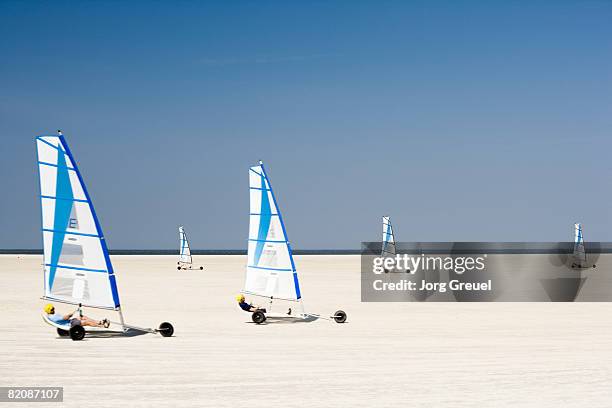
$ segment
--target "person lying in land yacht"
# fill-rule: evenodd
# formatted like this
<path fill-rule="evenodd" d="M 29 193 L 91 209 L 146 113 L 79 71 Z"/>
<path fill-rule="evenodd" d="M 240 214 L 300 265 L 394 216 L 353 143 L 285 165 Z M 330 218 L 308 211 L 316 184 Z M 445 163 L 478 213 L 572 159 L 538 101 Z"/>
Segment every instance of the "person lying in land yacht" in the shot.
<path fill-rule="evenodd" d="M 244 294 L 240 294 L 236 296 L 236 299 L 240 308 L 245 311 L 249 312 L 253 312 L 260 311 L 264 313 L 266 313 L 266 309 L 255 306 L 246 302 Z M 287 314 L 291 315 L 292 310 L 293 309 L 289 308 Z"/>
<path fill-rule="evenodd" d="M 51 304 L 47 304 L 44 309 L 44 311 L 47 315 L 48 319 L 53 322 L 60 325 L 70 325 L 71 327 L 76 325 L 96 327 L 101 327 L 108 328 L 110 325 L 110 321 L 106 318 L 101 321 L 97 321 L 86 316 L 78 316 L 79 309 L 65 315 L 56 315 L 54 306 Z M 76 313 L 78 317 L 74 317 Z"/>
<path fill-rule="evenodd" d="M 264 313 L 266 312 L 266 308 L 260 308 L 251 304 L 247 303 L 243 294 L 236 295 L 236 299 L 240 308 L 245 311 L 249 312 L 253 312 L 260 311 Z"/>

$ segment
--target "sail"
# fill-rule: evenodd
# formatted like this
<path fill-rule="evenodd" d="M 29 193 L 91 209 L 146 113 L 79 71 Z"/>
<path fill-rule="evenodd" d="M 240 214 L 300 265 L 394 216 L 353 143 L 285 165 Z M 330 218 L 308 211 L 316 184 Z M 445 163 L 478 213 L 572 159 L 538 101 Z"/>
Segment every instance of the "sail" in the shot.
<path fill-rule="evenodd" d="M 299 300 L 301 297 L 296 269 L 280 211 L 262 162 L 260 164 L 249 168 L 250 192 L 250 218 L 248 248 L 248 259 L 244 292 L 261 296 L 290 300 Z"/>
<path fill-rule="evenodd" d="M 179 227 L 180 250 L 179 258 L 179 262 L 183 263 L 187 263 L 192 264 L 192 258 L 189 243 L 183 226 Z"/>
<path fill-rule="evenodd" d="M 94 307 L 117 309 L 120 305 L 114 273 L 103 234 L 92 203 L 76 163 L 63 136 L 41 136 L 36 138 L 40 184 L 40 193 L 42 216 L 42 228 L 44 255 L 44 297 L 52 300 Z"/>
<path fill-rule="evenodd" d="M 586 253 L 585 249 L 582 229 L 582 225 L 579 223 L 575 223 L 575 235 L 573 256 L 574 258 L 574 263 L 580 266 L 585 265 L 587 260 L 586 257 Z"/>
<path fill-rule="evenodd" d="M 383 227 L 382 248 L 381 256 L 389 256 L 393 257 L 396 255 L 396 251 L 395 240 L 392 227 L 389 216 L 382 216 L 383 223 Z"/>

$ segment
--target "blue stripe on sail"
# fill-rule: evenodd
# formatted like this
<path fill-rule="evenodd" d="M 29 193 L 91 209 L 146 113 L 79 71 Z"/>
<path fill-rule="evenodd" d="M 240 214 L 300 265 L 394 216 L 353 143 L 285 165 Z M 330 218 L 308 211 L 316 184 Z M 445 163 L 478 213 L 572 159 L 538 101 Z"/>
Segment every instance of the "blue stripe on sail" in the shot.
<path fill-rule="evenodd" d="M 255 265 L 258 265 L 261 257 L 267 235 L 269 231 L 271 220 L 271 211 L 268 193 L 262 191 L 261 198 L 261 204 L 259 226 L 257 238 L 259 241 L 256 246 L 254 257 L 254 261 Z M 265 189 L 265 178 L 263 174 L 259 176 L 260 178 L 262 190 Z"/>
<path fill-rule="evenodd" d="M 97 216 L 81 174 L 78 168 L 75 160 L 63 136 L 60 135 L 59 138 L 62 145 L 65 149 L 68 156 L 74 165 L 78 179 L 88 203 L 98 234 L 102 237 L 99 242 L 100 242 L 108 271 L 110 285 L 114 303 L 116 308 L 120 307 L 120 303 L 115 280 L 113 274 L 113 269 L 107 245 L 102 233 L 102 229 Z"/>
<path fill-rule="evenodd" d="M 294 271 L 293 275 L 295 287 L 296 293 L 296 298 L 299 299 L 301 298 L 301 294 L 299 284 L 297 273 L 297 272 Z"/>
<path fill-rule="evenodd" d="M 89 203 L 89 201 L 84 199 L 80 199 L 64 197 L 51 196 L 45 195 L 40 195 L 41 198 L 51 199 L 60 200 L 65 200 L 77 202 Z"/>
<path fill-rule="evenodd" d="M 277 213 L 270 213 L 268 214 L 264 214 L 262 215 L 271 216 L 279 216 L 279 214 Z M 251 213 L 248 215 L 253 215 L 260 216 L 263 214 L 259 213 Z"/>
<path fill-rule="evenodd" d="M 44 139 L 40 136 L 36 138 L 36 139 L 46 144 L 55 149 L 64 153 L 65 153 L 63 149 L 62 148 L 52 144 Z"/>
<path fill-rule="evenodd" d="M 68 269 L 73 270 L 77 270 L 91 272 L 110 273 L 108 270 L 95 269 L 76 267 L 71 266 L 56 264 L 44 264 L 52 268 Z"/>
<path fill-rule="evenodd" d="M 277 243 L 286 243 L 286 241 L 282 240 L 262 240 L 264 241 L 257 239 L 248 239 L 248 241 L 257 242 Z"/>
<path fill-rule="evenodd" d="M 57 266 L 62 250 L 65 236 L 65 232 L 68 225 L 73 203 L 68 200 L 56 200 L 55 202 L 53 236 L 50 261 L 49 282 L 49 291 L 52 291 Z M 65 156 L 62 151 L 58 148 L 58 169 L 56 179 L 56 195 L 64 197 L 74 197 L 66 163 Z"/>
<path fill-rule="evenodd" d="M 118 291 L 114 274 L 112 274 L 112 270 L 109 276 L 109 280 L 112 294 L 115 305 L 115 307 L 119 307 L 119 298 Z"/>
<path fill-rule="evenodd" d="M 260 176 L 262 176 L 262 174 L 256 171 L 252 168 L 248 169 L 257 175 Z"/>
<path fill-rule="evenodd" d="M 252 187 L 248 187 L 253 190 L 266 191 L 271 191 L 270 189 L 266 188 Z"/>
<path fill-rule="evenodd" d="M 295 270 L 291 269 L 274 268 L 268 267 L 263 267 L 252 265 L 247 265 L 247 267 L 252 268 L 266 270 L 283 271 L 288 272 L 292 272 Z"/>
<path fill-rule="evenodd" d="M 46 162 L 38 161 L 38 164 L 54 167 L 59 168 L 60 166 L 55 164 Z M 71 167 L 67 166 L 62 166 L 60 167 L 65 168 L 72 171 L 75 171 L 75 169 Z"/>
<path fill-rule="evenodd" d="M 63 231 L 58 231 L 54 229 L 48 229 L 44 228 L 41 230 L 45 232 L 62 233 L 68 235 L 74 235 L 90 237 L 101 238 L 101 237 L 95 234 L 82 233 L 76 232 L 72 232 L 67 230 Z"/>

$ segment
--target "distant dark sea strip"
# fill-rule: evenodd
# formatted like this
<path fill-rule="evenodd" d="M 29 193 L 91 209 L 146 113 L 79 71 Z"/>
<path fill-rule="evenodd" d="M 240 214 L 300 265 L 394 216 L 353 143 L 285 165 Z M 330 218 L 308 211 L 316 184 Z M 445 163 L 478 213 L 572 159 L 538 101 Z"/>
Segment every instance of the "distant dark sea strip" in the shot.
<path fill-rule="evenodd" d="M 111 255 L 179 255 L 179 250 L 127 250 L 120 249 L 109 251 Z M 355 250 L 295 250 L 292 252 L 296 255 L 359 255 L 361 251 L 357 249 Z M 246 255 L 248 250 L 237 250 L 229 249 L 227 250 L 193 250 L 191 251 L 193 255 Z M 0 249 L 0 254 L 27 254 L 42 255 L 42 249 Z"/>

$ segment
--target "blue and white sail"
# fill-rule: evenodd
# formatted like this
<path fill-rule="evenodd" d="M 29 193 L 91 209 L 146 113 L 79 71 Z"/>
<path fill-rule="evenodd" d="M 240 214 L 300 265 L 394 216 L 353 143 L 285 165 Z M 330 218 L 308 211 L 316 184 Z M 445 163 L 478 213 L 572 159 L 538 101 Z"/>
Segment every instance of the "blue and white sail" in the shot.
<path fill-rule="evenodd" d="M 183 226 L 180 226 L 179 229 L 180 251 L 179 256 L 179 263 L 192 264 L 192 258 L 189 243 Z"/>
<path fill-rule="evenodd" d="M 586 265 L 587 261 L 583 235 L 582 226 L 580 223 L 575 223 L 574 243 L 573 258 L 574 258 L 573 263 L 579 266 L 583 266 Z"/>
<path fill-rule="evenodd" d="M 382 219 L 383 232 L 382 241 L 382 247 L 381 256 L 392 257 L 396 256 L 396 250 L 395 239 L 391 222 L 389 216 L 383 216 Z"/>
<path fill-rule="evenodd" d="M 36 138 L 40 184 L 40 194 L 42 214 L 42 228 L 44 255 L 44 298 L 57 301 L 99 308 L 118 309 L 120 305 L 113 269 L 103 234 L 91 200 L 75 161 L 61 132 L 58 136 L 41 136 Z"/>
<path fill-rule="evenodd" d="M 250 207 L 250 218 L 248 248 L 248 259 L 244 292 L 250 294 L 278 299 L 297 301 L 301 298 L 298 278 L 289 241 L 280 211 L 270 183 L 262 162 L 249 168 Z"/>

